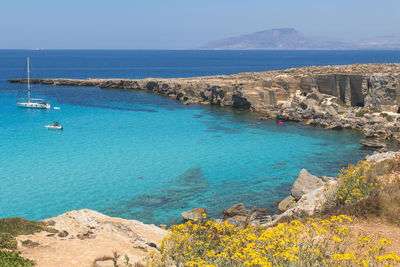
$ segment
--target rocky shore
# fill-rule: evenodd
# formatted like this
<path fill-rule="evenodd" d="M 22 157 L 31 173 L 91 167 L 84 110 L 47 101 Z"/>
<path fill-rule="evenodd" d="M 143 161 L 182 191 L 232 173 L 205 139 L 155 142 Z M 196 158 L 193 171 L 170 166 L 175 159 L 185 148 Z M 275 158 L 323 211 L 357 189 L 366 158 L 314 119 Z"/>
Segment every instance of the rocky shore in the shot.
<path fill-rule="evenodd" d="M 280 120 L 299 121 L 329 129 L 354 129 L 362 131 L 366 137 L 376 137 L 384 139 L 394 138 L 400 140 L 400 81 L 400 64 L 357 64 L 341 66 L 319 66 L 296 68 L 278 71 L 254 72 L 236 74 L 188 78 L 163 79 L 159 78 L 151 78 L 135 80 L 131 79 L 34 79 L 31 83 L 50 85 L 73 86 L 90 86 L 109 89 L 144 90 L 162 95 L 181 101 L 185 104 L 202 104 L 224 106 L 255 111 L 264 114 L 259 119 L 275 118 Z M 26 79 L 12 79 L 8 82 L 19 83 L 25 83 Z"/>
<path fill-rule="evenodd" d="M 272 226 L 283 220 L 289 220 L 311 216 L 314 216 L 323 211 L 324 205 L 330 194 L 335 194 L 335 189 L 337 185 L 338 178 L 324 176 L 318 177 L 311 174 L 304 169 L 299 172 L 298 177 L 292 186 L 289 196 L 278 203 L 279 213 L 274 214 L 271 210 L 257 208 L 255 207 L 251 210 L 246 210 L 243 204 L 238 204 L 223 212 L 226 215 L 224 219 L 232 222 L 238 225 L 243 225 L 250 224 L 255 225 Z M 373 167 L 375 174 L 379 176 L 388 174 L 394 177 L 398 177 L 400 169 L 398 162 L 400 155 L 400 151 L 396 152 L 384 152 L 382 153 L 376 152 L 365 159 Z"/>
<path fill-rule="evenodd" d="M 147 225 L 135 220 L 127 220 L 119 218 L 110 217 L 91 210 L 79 210 L 65 213 L 53 218 L 46 219 L 40 222 L 52 231 L 42 231 L 27 235 L 20 235 L 16 237 L 17 243 L 17 250 L 21 252 L 22 256 L 36 261 L 39 266 L 116 266 L 145 266 L 145 259 L 153 251 L 159 250 L 159 242 L 169 233 L 164 229 L 154 225 Z M 279 222 L 316 215 L 320 213 L 329 194 L 335 187 L 337 183 L 337 178 L 323 176 L 319 177 L 312 175 L 303 169 L 294 183 L 289 196 L 279 203 L 280 213 L 275 214 L 269 209 L 253 207 L 250 211 L 241 203 L 223 211 L 223 218 L 215 221 L 220 222 L 227 220 L 237 225 L 245 226 L 250 224 L 268 227 L 274 226 Z M 397 176 L 400 170 L 399 160 L 400 152 L 389 152 L 381 153 L 377 152 L 366 158 L 373 168 L 377 175 L 390 174 Z M 189 211 L 182 212 L 183 220 L 198 220 L 204 218 L 206 210 L 200 207 Z"/>

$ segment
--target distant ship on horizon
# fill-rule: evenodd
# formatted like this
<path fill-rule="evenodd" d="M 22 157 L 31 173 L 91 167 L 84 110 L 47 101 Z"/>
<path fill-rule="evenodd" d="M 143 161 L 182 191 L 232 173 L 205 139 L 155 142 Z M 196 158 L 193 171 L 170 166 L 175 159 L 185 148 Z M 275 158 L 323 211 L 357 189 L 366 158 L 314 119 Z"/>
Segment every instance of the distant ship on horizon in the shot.
<path fill-rule="evenodd" d="M 31 50 L 36 51 L 40 51 L 45 49 L 43 48 L 34 48 Z"/>

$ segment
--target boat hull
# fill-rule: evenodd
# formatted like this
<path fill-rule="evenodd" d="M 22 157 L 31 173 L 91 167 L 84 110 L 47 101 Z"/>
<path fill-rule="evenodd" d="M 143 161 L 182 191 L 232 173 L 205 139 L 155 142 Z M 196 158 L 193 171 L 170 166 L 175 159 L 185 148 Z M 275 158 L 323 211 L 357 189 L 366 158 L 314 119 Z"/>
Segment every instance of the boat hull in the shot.
<path fill-rule="evenodd" d="M 16 106 L 25 108 L 40 109 L 50 109 L 50 104 L 48 103 L 43 103 L 27 102 L 20 102 L 16 104 L 18 105 Z"/>
<path fill-rule="evenodd" d="M 63 130 L 63 126 L 56 126 L 50 125 L 46 125 L 45 128 L 49 130 Z"/>

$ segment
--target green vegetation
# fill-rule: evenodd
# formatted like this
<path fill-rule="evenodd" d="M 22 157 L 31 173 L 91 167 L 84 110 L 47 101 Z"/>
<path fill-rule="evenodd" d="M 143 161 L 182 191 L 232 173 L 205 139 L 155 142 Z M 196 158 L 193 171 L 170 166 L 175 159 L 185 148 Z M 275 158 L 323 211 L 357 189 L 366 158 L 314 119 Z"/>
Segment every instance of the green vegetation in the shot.
<path fill-rule="evenodd" d="M 368 111 L 364 109 L 360 109 L 356 114 L 357 117 L 364 117 L 365 114 L 369 112 Z"/>
<path fill-rule="evenodd" d="M 14 218 L 8 218 L 0 219 L 0 266 L 15 266 L 17 267 L 34 266 L 36 262 L 24 258 L 20 256 L 18 252 L 12 251 L 6 251 L 1 249 L 15 250 L 17 247 L 17 242 L 15 237 L 19 235 L 26 235 L 33 234 L 37 232 L 45 231 L 53 233 L 59 232 L 52 228 L 46 226 L 40 222 L 32 221 L 22 218 L 16 217 Z M 30 240 L 26 240 L 21 243 L 26 246 L 35 246 L 39 244 Z"/>
<path fill-rule="evenodd" d="M 21 242 L 23 246 L 28 247 L 35 247 L 39 246 L 39 243 L 35 242 L 31 240 L 27 239 L 28 240 L 24 240 Z"/>
<path fill-rule="evenodd" d="M 380 115 L 385 118 L 386 118 L 386 120 L 390 122 L 394 121 L 394 118 L 390 115 L 386 113 L 382 112 Z"/>
<path fill-rule="evenodd" d="M 27 220 L 28 219 L 18 217 L 14 217 L 12 218 L 8 218 L 0 219 L 0 233 L 8 233 L 14 236 L 22 235 L 26 235 L 33 234 L 37 232 L 46 231 L 52 233 L 57 233 L 58 231 L 52 228 L 48 227 L 43 224 L 39 222 Z"/>
<path fill-rule="evenodd" d="M 8 251 L 0 250 L 0 266 L 19 267 L 27 267 L 34 266 L 36 265 L 35 261 L 34 261 L 21 257 L 19 253 L 14 251 Z"/>
<path fill-rule="evenodd" d="M 13 250 L 17 248 L 17 242 L 13 236 L 11 234 L 7 233 L 1 233 L 0 231 L 0 249 L 9 249 Z"/>
<path fill-rule="evenodd" d="M 361 161 L 357 166 L 351 165 L 348 166 L 347 169 L 343 169 L 339 174 L 339 178 L 338 183 L 336 190 L 332 191 L 332 194 L 327 193 L 328 197 L 327 201 L 325 203 L 325 209 L 336 209 L 344 206 L 348 204 L 352 204 L 362 200 L 375 194 L 376 188 L 378 185 L 376 176 L 373 172 L 371 167 L 369 163 L 365 161 Z"/>
<path fill-rule="evenodd" d="M 332 194 L 328 194 L 327 200 L 325 204 L 325 213 L 330 214 L 334 213 L 339 214 L 347 214 L 363 218 L 374 217 L 383 219 L 390 223 L 396 224 L 400 226 L 400 177 L 397 175 L 400 170 L 400 158 L 395 158 L 382 161 L 374 165 L 364 161 L 359 162 L 357 166 L 350 165 L 347 170 L 342 170 L 339 176 L 337 188 Z"/>
<path fill-rule="evenodd" d="M 340 98 L 336 98 L 335 97 L 334 102 L 337 102 L 335 103 L 342 107 L 347 107 L 345 108 L 350 107 L 348 105 L 343 102 Z"/>

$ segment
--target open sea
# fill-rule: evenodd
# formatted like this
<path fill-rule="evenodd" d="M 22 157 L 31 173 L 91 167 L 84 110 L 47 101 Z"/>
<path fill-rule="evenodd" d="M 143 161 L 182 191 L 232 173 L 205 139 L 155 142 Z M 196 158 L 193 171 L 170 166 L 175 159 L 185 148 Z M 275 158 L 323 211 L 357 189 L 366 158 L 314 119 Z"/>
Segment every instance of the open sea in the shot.
<path fill-rule="evenodd" d="M 355 163 L 369 152 L 360 149 L 361 134 L 354 131 L 328 131 L 295 123 L 278 124 L 274 121 L 258 121 L 257 114 L 214 107 L 194 105 L 184 106 L 179 102 L 146 92 L 77 87 L 60 87 L 37 85 L 32 88 L 34 97 L 44 97 L 61 110 L 32 110 L 15 107 L 18 89 L 25 85 L 7 83 L 7 79 L 24 77 L 26 56 L 30 56 L 33 68 L 33 78 L 117 78 L 184 77 L 271 70 L 314 65 L 328 65 L 379 62 L 400 62 L 400 51 L 226 51 L 102 50 L 0 50 L 0 217 L 20 216 L 35 220 L 53 217 L 70 210 L 88 208 L 113 216 L 159 224 L 171 224 L 181 221 L 180 212 L 200 206 L 206 208 L 211 216 L 219 217 L 223 209 L 242 202 L 250 209 L 254 206 L 274 209 L 277 202 L 288 195 L 292 184 L 303 167 L 315 175 L 335 176 L 346 163 Z M 43 126 L 57 120 L 64 126 L 64 131 L 47 131 Z"/>

